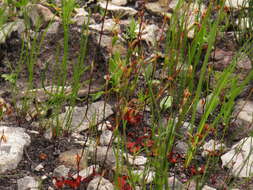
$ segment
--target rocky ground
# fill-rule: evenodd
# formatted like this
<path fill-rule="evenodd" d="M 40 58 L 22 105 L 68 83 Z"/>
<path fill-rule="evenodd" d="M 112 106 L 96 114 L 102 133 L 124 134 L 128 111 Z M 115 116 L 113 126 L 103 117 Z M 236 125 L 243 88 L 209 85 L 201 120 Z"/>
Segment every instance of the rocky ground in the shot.
<path fill-rule="evenodd" d="M 62 100 L 60 96 L 51 97 L 50 93 L 59 93 L 59 88 L 53 85 L 56 76 L 61 77 L 61 71 L 55 69 L 63 55 L 64 33 L 63 22 L 57 11 L 62 2 L 57 0 L 55 6 L 45 1 L 35 4 L 28 4 L 28 17 L 31 23 L 31 27 L 27 29 L 24 16 L 12 16 L 0 31 L 0 169 L 0 189 L 8 190 L 46 189 L 50 190 L 59 188 L 66 189 L 114 189 L 117 185 L 114 180 L 117 166 L 117 158 L 121 159 L 126 166 L 122 166 L 121 172 L 117 180 L 121 190 L 142 189 L 141 184 L 133 186 L 127 183 L 128 174 L 124 167 L 130 167 L 134 174 L 142 177 L 147 189 L 155 189 L 152 185 L 152 181 L 157 178 L 155 172 L 151 169 L 145 170 L 148 162 L 155 154 L 155 150 L 145 154 L 134 155 L 145 145 L 152 148 L 150 118 L 150 113 L 148 109 L 139 117 L 144 118 L 140 124 L 137 117 L 135 121 L 131 121 L 127 132 L 128 140 L 126 145 L 127 150 L 115 150 L 116 143 L 120 141 L 120 137 L 115 135 L 115 127 L 116 103 L 114 97 L 109 100 L 102 96 L 91 100 L 86 98 L 88 94 L 95 94 L 104 90 L 105 76 L 108 72 L 106 65 L 114 52 L 118 51 L 121 56 L 127 56 L 128 45 L 126 41 L 127 26 L 131 25 L 131 17 L 137 18 L 140 10 L 144 10 L 144 26 L 141 30 L 141 42 L 147 59 L 151 59 L 154 54 L 156 40 L 164 38 L 165 32 L 162 20 L 165 12 L 169 18 L 177 2 L 173 0 L 167 9 L 163 5 L 163 1 L 152 1 L 145 4 L 141 1 L 113 0 L 107 6 L 106 1 L 77 1 L 79 8 L 75 8 L 72 16 L 69 37 L 69 62 L 76 63 L 81 50 L 80 44 L 83 31 L 81 26 L 89 21 L 88 29 L 89 33 L 87 41 L 87 54 L 84 61 L 88 67 L 94 63 L 94 72 L 85 71 L 80 81 L 89 81 L 92 75 L 91 87 L 85 82 L 77 92 L 77 105 L 71 108 L 71 101 L 62 104 L 62 108 L 58 111 L 53 102 Z M 237 99 L 232 113 L 233 117 L 228 132 L 221 143 L 217 137 L 224 134 L 213 135 L 209 134 L 197 155 L 193 165 L 187 169 L 183 168 L 184 157 L 189 146 L 184 138 L 176 141 L 173 154 L 168 156 L 168 160 L 173 164 L 174 172 L 168 172 L 168 187 L 172 189 L 196 189 L 196 183 L 193 176 L 203 176 L 205 164 L 210 157 L 217 160 L 205 184 L 202 189 L 208 190 L 219 189 L 253 189 L 253 156 L 251 152 L 253 145 L 252 131 L 253 125 L 253 100 L 252 89 L 253 85 L 252 79 Z M 233 31 L 228 31 L 217 41 L 217 48 L 213 50 L 210 62 L 215 71 L 210 83 L 214 88 L 218 80 L 216 76 L 230 64 L 236 52 L 238 45 L 234 39 Z M 38 40 L 44 38 L 39 49 L 30 59 L 36 59 L 33 75 L 33 90 L 29 90 L 29 59 L 20 59 L 22 48 L 29 47 L 28 54 L 32 54 L 33 47 L 32 39 L 36 38 L 35 27 L 39 22 L 39 29 Z M 252 69 L 252 61 L 253 57 L 245 54 L 236 66 L 236 74 L 242 81 Z M 211 94 L 201 99 L 197 107 L 197 111 L 200 119 L 205 110 L 205 104 L 212 98 Z M 186 137 L 191 124 L 185 121 L 180 128 L 180 134 Z M 61 88 L 66 96 L 72 92 L 71 81 L 67 81 L 68 85 Z M 74 64 L 70 64 L 67 75 L 70 80 L 74 75 Z M 66 132 L 58 136 L 57 126 L 67 126 Z M 120 40 L 112 47 L 112 37 L 117 32 Z M 162 39 L 159 48 L 163 60 L 164 42 Z M 231 2 L 226 5 L 232 8 L 239 8 L 239 4 Z M 106 8 L 109 13 L 105 18 L 104 25 L 102 13 Z M 194 38 L 194 30 L 188 33 L 188 39 Z M 187 27 L 194 25 L 194 19 L 190 19 Z M 12 72 L 19 68 L 19 74 L 17 78 Z M 195 8 L 193 4 L 191 17 L 195 17 Z M 157 78 L 162 80 L 162 76 L 157 72 Z M 115 19 L 115 15 L 121 15 L 119 20 Z M 164 118 L 164 124 L 169 123 L 168 119 Z M 16 12 L 9 7 L 5 10 Z M 89 18 L 88 7 L 92 12 Z M 59 120 L 51 119 L 57 115 Z M 67 119 L 71 112 L 71 121 Z M 223 125 L 219 125 L 220 133 Z M 45 101 L 47 106 L 43 107 Z M 5 5 L 0 1 L 1 6 Z"/>

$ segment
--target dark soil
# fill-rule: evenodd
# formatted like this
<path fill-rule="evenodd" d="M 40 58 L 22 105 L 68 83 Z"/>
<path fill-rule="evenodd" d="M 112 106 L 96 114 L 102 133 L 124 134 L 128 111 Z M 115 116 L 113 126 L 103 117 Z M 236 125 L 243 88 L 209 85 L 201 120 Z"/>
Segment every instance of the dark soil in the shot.
<path fill-rule="evenodd" d="M 76 148 L 82 148 L 80 145 L 74 144 L 73 139 L 67 136 L 63 137 L 59 137 L 53 140 L 48 140 L 43 137 L 44 130 L 42 129 L 39 134 L 29 133 L 31 137 L 31 145 L 25 149 L 23 158 L 16 169 L 11 171 L 6 172 L 0 176 L 0 190 L 13 190 L 17 189 L 17 180 L 26 176 L 48 176 L 43 182 L 41 188 L 46 190 L 49 186 L 53 186 L 52 182 L 53 178 L 52 173 L 55 168 L 60 164 L 57 159 L 60 153 Z M 61 77 L 60 75 L 63 44 L 63 31 L 62 26 L 56 35 L 47 35 L 40 49 L 34 68 L 33 84 L 34 88 L 41 88 L 43 83 L 46 87 L 57 81 L 56 76 Z M 28 81 L 29 73 L 27 67 L 27 60 L 20 61 L 20 57 L 22 50 L 22 40 L 15 32 L 8 39 L 5 44 L 0 44 L 0 74 L 7 74 L 16 71 L 20 71 L 16 84 L 18 91 L 23 90 L 28 88 Z M 92 84 L 97 85 L 101 85 L 104 81 L 103 77 L 107 72 L 108 63 L 103 56 L 103 51 L 98 44 L 94 44 L 94 36 L 89 36 L 87 52 L 83 65 L 89 68 L 94 61 L 94 72 L 91 74 L 89 70 L 84 72 L 81 78 L 82 85 L 87 84 L 91 76 L 94 78 Z M 77 63 L 80 52 L 80 46 L 81 36 L 80 27 L 74 26 L 70 26 L 69 47 L 69 55 L 68 62 L 70 62 L 67 75 L 67 84 L 71 84 L 73 80 L 73 66 Z M 227 176 L 228 172 L 221 167 L 220 160 L 218 160 L 213 168 L 216 168 L 207 176 L 209 177 L 208 184 L 219 189 L 223 188 L 223 182 L 233 182 L 237 180 L 231 179 Z M 0 76 L 0 95 L 15 108 L 15 103 L 12 91 L 13 89 L 11 84 Z M 19 126 L 28 130 L 39 130 L 32 127 L 31 122 L 24 121 L 23 115 L 20 115 L 14 111 L 13 115 L 9 118 L 5 118 L 4 122 L 11 123 L 15 126 Z M 147 120 L 144 120 L 142 124 L 138 127 L 134 126 L 130 127 L 128 132 L 134 133 L 130 140 L 135 141 L 139 136 L 144 135 L 144 131 L 140 131 L 145 127 L 150 128 L 147 124 Z M 171 168 L 177 170 L 176 174 L 180 177 L 183 171 L 187 179 L 191 177 L 191 171 L 187 169 L 183 169 L 184 158 L 180 158 L 178 163 Z M 237 49 L 231 43 L 229 39 L 224 38 L 219 41 L 218 46 L 226 49 L 228 46 Z M 159 25 L 162 25 L 160 17 L 149 14 L 145 17 L 150 18 L 150 23 L 155 23 L 160 22 Z M 245 182 L 239 182 L 239 186 L 246 190 L 253 183 L 253 179 Z M 200 166 L 207 161 L 197 156 L 195 166 Z M 41 171 L 35 171 L 34 168 L 39 164 L 43 164 L 45 170 Z M 153 52 L 147 46 L 143 44 L 144 50 L 150 54 Z M 242 97 L 246 97 L 252 86 L 250 86 Z M 115 105 L 115 96 L 108 101 Z M 76 103 L 80 105 L 85 104 L 84 100 Z M 137 88 L 142 88 L 146 86 L 142 84 Z M 44 159 L 40 155 L 45 155 Z M 25 49 L 28 45 L 24 44 Z M 80 189 L 86 188 L 81 186 Z M 220 127 L 222 132 L 222 125 Z M 214 136 L 209 136 L 209 138 Z"/>

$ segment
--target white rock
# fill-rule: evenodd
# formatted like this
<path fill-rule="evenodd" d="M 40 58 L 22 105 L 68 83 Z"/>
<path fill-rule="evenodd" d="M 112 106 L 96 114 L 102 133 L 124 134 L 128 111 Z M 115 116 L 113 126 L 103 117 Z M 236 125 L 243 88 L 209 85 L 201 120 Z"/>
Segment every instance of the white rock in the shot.
<path fill-rule="evenodd" d="M 27 130 L 28 133 L 39 135 L 41 133 L 35 130 Z"/>
<path fill-rule="evenodd" d="M 86 141 L 85 141 L 74 139 L 74 141 L 76 144 L 85 145 L 86 145 Z"/>
<path fill-rule="evenodd" d="M 51 94 L 58 95 L 62 93 L 66 95 L 66 96 L 70 95 L 73 91 L 71 86 L 59 86 L 53 85 L 51 86 L 47 86 L 44 88 L 39 88 L 28 90 L 22 90 L 19 95 L 20 95 L 20 98 L 36 98 L 37 102 L 43 102 L 48 100 L 51 96 Z M 78 97 L 83 97 L 87 95 L 89 90 L 87 86 L 84 86 L 84 87 L 78 90 Z M 95 93 L 101 88 L 95 85 L 90 88 L 90 93 Z M 22 103 L 21 103 L 17 105 L 20 105 L 18 106 L 22 108 Z M 49 59 L 53 59 L 51 56 Z"/>
<path fill-rule="evenodd" d="M 196 190 L 197 188 L 196 182 L 193 180 L 188 180 L 186 184 L 185 183 L 185 187 L 187 187 L 187 190 Z"/>
<path fill-rule="evenodd" d="M 39 182 L 34 179 L 33 177 L 27 176 L 23 178 L 17 180 L 18 188 L 18 190 L 39 190 Z"/>
<path fill-rule="evenodd" d="M 167 12 L 168 10 L 168 6 L 163 6 L 158 2 L 147 2 L 149 3 L 145 3 L 145 8 L 149 11 L 153 13 L 162 16 L 160 15 L 165 15 L 169 17 L 170 18 L 172 14 Z M 174 0 L 170 3 L 171 5 L 169 5 L 169 9 L 174 8 L 174 6 L 175 2 L 179 2 L 176 0 Z M 172 5 L 172 7 L 170 6 Z"/>
<path fill-rule="evenodd" d="M 206 6 L 202 5 L 199 7 L 198 3 L 191 3 L 188 9 L 188 5 L 186 5 L 187 9 L 188 11 L 189 9 L 188 16 L 185 17 L 189 19 L 186 20 L 186 25 L 188 32 L 187 37 L 192 39 L 193 37 L 194 39 L 194 29 L 195 23 L 200 21 L 200 19 L 199 17 L 196 21 L 196 17 L 199 15 L 202 15 L 204 13 L 205 7 Z M 196 11 L 197 10 L 199 11 Z"/>
<path fill-rule="evenodd" d="M 188 18 L 184 20 L 187 31 L 188 29 L 187 37 L 189 38 L 193 38 L 194 36 L 194 32 L 195 24 L 196 22 L 200 22 L 200 18 L 199 17 L 196 21 L 196 18 L 198 15 L 204 13 L 205 8 L 204 5 L 199 6 L 197 3 L 192 3 L 189 5 L 188 3 L 184 3 L 176 14 L 178 14 L 182 16 L 185 16 L 185 18 Z M 172 13 L 168 13 L 168 9 L 171 12 L 175 11 L 175 9 L 179 1 L 177 0 L 171 0 L 168 5 L 168 1 L 164 2 L 154 2 L 146 3 L 145 5 L 146 9 L 156 14 L 161 15 L 165 15 L 170 18 L 171 18 Z"/>
<path fill-rule="evenodd" d="M 137 11 L 135 9 L 128 7 L 118 6 L 111 3 L 108 3 L 108 5 L 107 10 L 112 12 L 115 13 L 120 14 L 133 16 L 133 15 L 137 14 Z M 102 2 L 97 3 L 99 4 L 99 5 L 102 9 L 106 9 L 106 2 L 104 1 Z"/>
<path fill-rule="evenodd" d="M 251 177 L 253 173 L 253 153 L 252 155 L 253 147 L 253 137 L 249 137 L 243 139 L 239 142 L 234 145 L 230 151 L 223 155 L 222 156 L 221 158 L 222 162 L 222 167 L 226 167 L 230 169 L 233 176 L 238 177 Z"/>
<path fill-rule="evenodd" d="M 95 43 L 101 47 L 101 52 L 104 58 L 109 61 L 109 60 L 111 57 L 113 55 L 117 53 L 121 55 L 121 57 L 125 57 L 127 54 L 127 49 L 124 43 L 124 40 L 120 38 L 118 38 L 116 42 L 115 41 L 113 45 L 113 37 L 109 35 L 102 35 L 101 42 L 99 43 L 101 35 L 97 32 L 95 32 L 94 35 L 94 43 Z"/>
<path fill-rule="evenodd" d="M 24 146 L 29 146 L 30 142 L 31 142 L 30 137 L 29 135 L 25 133 L 23 128 L 13 127 L 0 126 L 0 137 L 2 137 L 1 142 L 0 151 L 0 173 L 2 173 L 6 171 L 7 170 L 11 170 L 16 168 L 18 164 L 21 160 L 23 156 L 23 150 Z M 4 142 L 3 138 L 4 136 L 5 140 Z"/>
<path fill-rule="evenodd" d="M 113 190 L 114 188 L 113 184 L 108 180 L 102 177 L 95 177 L 89 184 L 87 188 L 87 190 Z"/>
<path fill-rule="evenodd" d="M 142 179 L 144 176 L 144 179 L 147 184 L 152 182 L 155 176 L 155 172 L 151 171 L 146 172 L 143 170 L 135 170 L 132 172 L 136 175 L 137 175 Z"/>
<path fill-rule="evenodd" d="M 241 8 L 250 6 L 249 5 L 249 1 L 241 0 L 226 0 L 225 2 L 225 6 L 229 7 L 230 8 L 240 9 Z"/>
<path fill-rule="evenodd" d="M 41 175 L 41 180 L 44 180 L 48 178 L 48 176 L 47 175 L 43 175 L 42 177 Z"/>
<path fill-rule="evenodd" d="M 252 132 L 253 128 L 253 101 L 246 100 L 239 99 L 241 100 L 238 100 L 234 108 L 233 114 L 232 114 L 235 119 L 234 124 L 235 122 L 236 127 L 231 131 L 234 138 L 237 139 L 243 138 L 247 136 Z"/>
<path fill-rule="evenodd" d="M 38 4 L 32 4 L 28 5 L 28 15 L 32 21 L 33 26 L 39 26 L 47 24 L 51 21 L 60 21 L 60 18 L 52 13 L 50 9 L 42 5 Z"/>
<path fill-rule="evenodd" d="M 182 121 L 181 125 L 175 130 L 179 130 L 177 131 L 181 134 L 179 135 L 182 135 L 186 137 L 187 133 L 188 135 L 189 130 L 193 129 L 191 128 L 196 128 L 196 126 L 191 124 L 191 123 L 186 121 Z M 170 119 L 173 121 L 168 120 L 170 121 L 168 121 L 166 118 L 163 122 L 164 127 L 167 127 L 168 126 L 168 122 L 171 121 L 169 122 L 174 122 L 174 126 L 175 128 L 178 121 L 178 118 L 177 117 L 175 118 Z"/>
<path fill-rule="evenodd" d="M 219 142 L 212 139 L 211 139 L 202 146 L 203 151 L 201 155 L 204 157 L 208 156 L 211 153 L 217 153 L 215 152 L 220 153 L 226 151 L 226 149 L 227 149 L 225 144 Z"/>
<path fill-rule="evenodd" d="M 102 133 L 100 137 L 100 145 L 104 146 L 109 145 L 112 140 L 113 136 L 113 132 L 109 130 L 104 130 L 106 131 L 102 131 Z"/>
<path fill-rule="evenodd" d="M 28 98 L 33 98 L 35 97 L 38 102 L 43 102 L 49 99 L 50 98 L 50 94 L 59 94 L 63 91 L 64 94 L 68 95 L 70 94 L 72 89 L 71 86 L 47 86 L 44 88 L 40 88 L 29 90 L 30 91 L 24 90 L 20 92 L 20 96 L 21 98 L 25 97 Z"/>
<path fill-rule="evenodd" d="M 97 146 L 97 142 L 94 140 L 90 138 L 88 138 L 87 142 L 86 140 L 86 145 L 89 149 L 90 150 L 94 150 L 94 146 L 95 148 Z"/>
<path fill-rule="evenodd" d="M 237 116 L 235 122 L 239 125 L 243 125 L 251 127 L 253 127 L 253 101 L 245 101 L 241 99 L 236 103 L 235 110 L 233 114 L 235 116 Z"/>
<path fill-rule="evenodd" d="M 110 122 L 108 121 L 107 121 L 100 123 L 97 127 L 98 131 L 102 131 L 112 128 L 112 126 Z"/>
<path fill-rule="evenodd" d="M 66 165 L 62 165 L 58 166 L 58 167 L 54 169 L 53 174 L 54 177 L 59 177 L 57 178 L 62 177 L 68 177 L 68 176 L 70 169 L 66 167 L 64 166 Z"/>
<path fill-rule="evenodd" d="M 177 178 L 173 177 L 169 177 L 168 179 L 168 183 L 169 189 L 180 190 L 182 190 L 184 186 Z"/>
<path fill-rule="evenodd" d="M 174 150 L 178 153 L 184 155 L 186 154 L 189 148 L 189 145 L 187 143 L 180 140 L 181 141 L 176 142 Z"/>
<path fill-rule="evenodd" d="M 86 151 L 83 152 L 83 149 L 72 149 L 61 153 L 58 158 L 58 161 L 66 166 L 70 168 L 77 169 L 84 169 L 87 168 L 87 156 L 88 158 Z M 79 168 L 78 168 L 77 161 L 77 154 L 80 157 Z"/>
<path fill-rule="evenodd" d="M 202 114 L 204 113 L 209 102 L 211 101 L 213 94 L 210 94 L 205 98 L 200 99 L 197 105 L 197 110 L 196 110 L 198 114 Z M 216 96 L 214 101 L 218 101 L 217 102 L 219 101 L 218 96 L 217 98 Z"/>
<path fill-rule="evenodd" d="M 106 20 L 105 21 L 103 27 L 103 33 L 106 32 L 110 32 L 110 33 L 115 31 L 119 32 L 120 28 L 120 25 L 116 23 L 113 19 L 108 19 Z M 93 25 L 89 25 L 89 28 L 96 31 L 101 32 L 102 26 L 102 24 L 91 24 Z"/>
<path fill-rule="evenodd" d="M 192 180 L 188 182 L 187 183 L 185 186 L 186 187 L 182 189 L 187 190 L 185 189 L 189 190 L 195 190 L 200 188 L 196 186 L 198 185 L 197 184 L 196 181 Z M 206 185 L 205 184 L 201 190 L 216 190 L 216 189 Z"/>
<path fill-rule="evenodd" d="M 75 8 L 74 10 L 76 13 L 76 15 L 80 15 L 87 16 L 90 14 L 86 11 L 85 10 L 84 8 Z"/>
<path fill-rule="evenodd" d="M 112 0 L 112 2 L 111 0 L 112 4 L 122 6 L 122 5 L 126 5 L 127 4 L 127 0 Z"/>
<path fill-rule="evenodd" d="M 87 12 L 82 8 L 76 8 L 74 9 L 76 13 L 76 15 L 71 20 L 79 26 L 81 26 L 85 24 L 89 24 L 88 23 L 89 20 L 89 23 L 93 23 L 95 22 L 91 17 L 90 20 L 89 19 L 89 13 Z"/>
<path fill-rule="evenodd" d="M 129 162 L 129 164 L 138 166 L 145 165 L 147 162 L 147 158 L 142 156 L 132 156 L 132 155 L 127 153 L 123 153 L 124 158 Z"/>
<path fill-rule="evenodd" d="M 45 139 L 51 140 L 53 137 L 52 129 L 51 128 L 47 128 L 49 129 L 45 129 L 47 130 L 45 131 L 43 136 L 44 136 Z"/>
<path fill-rule="evenodd" d="M 88 106 L 87 117 L 85 117 L 87 106 L 81 107 L 74 107 L 73 111 L 72 112 L 70 107 L 66 107 L 66 112 L 62 114 L 60 114 L 60 118 L 61 124 L 64 127 L 62 128 L 66 128 L 71 127 L 69 128 L 76 132 L 80 132 L 89 128 L 91 124 L 95 125 L 101 122 L 108 117 L 113 114 L 112 108 L 109 104 L 105 104 L 105 113 L 103 113 L 104 111 L 104 101 L 100 101 L 91 104 Z M 71 126 L 67 126 L 68 123 Z"/>
<path fill-rule="evenodd" d="M 57 22 L 50 23 L 48 27 L 46 32 L 48 33 L 46 34 L 57 34 L 59 30 L 60 26 L 60 22 L 59 21 L 55 21 Z"/>
<path fill-rule="evenodd" d="M 78 139 L 85 139 L 85 136 L 75 132 L 74 131 L 71 135 L 73 138 Z"/>
<path fill-rule="evenodd" d="M 44 169 L 44 167 L 42 163 L 38 164 L 34 169 L 36 171 L 43 171 Z"/>
<path fill-rule="evenodd" d="M 104 164 L 109 167 L 114 167 L 116 162 L 116 158 L 114 152 L 112 148 L 108 148 L 107 146 L 100 147 L 102 146 L 97 146 L 97 148 L 93 147 L 94 148 L 88 148 L 89 159 L 90 157 L 93 162 L 94 162 L 95 156 L 96 158 L 96 162 L 100 164 Z M 96 156 L 95 155 L 96 153 Z"/>
<path fill-rule="evenodd" d="M 94 172 L 92 171 L 98 172 L 99 168 L 99 166 L 97 165 L 92 165 L 88 167 L 87 168 L 82 170 L 79 172 L 79 176 L 83 177 L 82 178 L 82 179 L 86 178 L 92 174 Z M 76 174 L 72 177 L 76 178 L 77 176 L 77 174 Z"/>
<path fill-rule="evenodd" d="M 141 39 L 145 41 L 151 46 L 155 46 L 156 41 L 157 43 L 157 39 L 158 35 L 157 34 L 159 30 L 159 27 L 157 25 L 153 24 L 152 25 L 148 25 L 144 27 L 144 29 L 142 28 L 141 32 L 142 36 L 141 34 Z M 136 33 L 140 32 L 139 31 L 139 26 L 136 30 Z"/>
<path fill-rule="evenodd" d="M 252 67 L 252 62 L 248 55 L 244 53 L 242 53 L 240 54 L 240 58 L 237 62 L 236 69 L 237 69 L 243 72 L 245 71 L 246 73 L 246 77 L 244 73 L 241 74 L 241 77 L 239 74 L 239 79 L 241 80 L 246 78 L 247 74 L 248 73 L 252 70 L 253 66 Z M 245 21 L 246 23 L 246 20 Z"/>
<path fill-rule="evenodd" d="M 11 32 L 16 32 L 17 30 L 18 34 L 20 34 L 25 31 L 25 25 L 23 20 L 17 19 L 18 20 L 14 22 L 10 22 L 5 24 L 1 27 L 0 34 L 0 44 L 5 43 L 6 39 L 13 33 Z"/>
<path fill-rule="evenodd" d="M 241 30 L 245 30 L 250 28 L 250 24 L 251 20 L 249 17 L 245 17 L 243 18 L 239 18 L 236 20 L 236 24 L 238 25 Z"/>
<path fill-rule="evenodd" d="M 133 156 L 135 157 L 131 157 L 133 158 L 129 160 L 130 163 L 134 165 L 140 166 L 141 165 L 145 165 L 147 162 L 147 158 L 143 156 Z"/>
<path fill-rule="evenodd" d="M 205 185 L 204 186 L 202 189 L 203 190 L 216 190 L 216 188 L 213 188 L 209 186 Z"/>
<path fill-rule="evenodd" d="M 187 121 L 183 122 L 181 126 L 179 128 L 179 132 L 180 130 L 181 134 L 186 135 L 187 131 L 188 133 L 191 128 L 196 128 L 196 126 L 191 124 L 190 122 L 185 122 Z"/>
<path fill-rule="evenodd" d="M 97 143 L 93 140 L 88 138 L 89 137 L 84 137 L 84 140 L 73 139 L 75 140 L 73 141 L 77 144 L 79 144 L 83 146 L 84 145 L 90 148 L 90 149 L 94 149 L 92 148 L 95 147 Z"/>

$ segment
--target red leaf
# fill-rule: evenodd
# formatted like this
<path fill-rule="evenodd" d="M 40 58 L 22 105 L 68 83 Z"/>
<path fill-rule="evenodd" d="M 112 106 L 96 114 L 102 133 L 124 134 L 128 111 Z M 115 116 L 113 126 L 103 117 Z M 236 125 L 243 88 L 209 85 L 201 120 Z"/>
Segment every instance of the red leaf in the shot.
<path fill-rule="evenodd" d="M 129 149 L 133 148 L 136 144 L 135 142 L 127 142 L 126 147 L 127 145 L 128 150 Z"/>
<path fill-rule="evenodd" d="M 171 158 L 169 161 L 173 164 L 177 163 L 177 159 L 175 158 Z"/>
<path fill-rule="evenodd" d="M 135 110 L 131 108 L 128 108 L 128 109 L 124 116 L 124 120 L 126 120 L 129 124 L 134 125 L 139 124 L 142 118 L 142 115 L 139 114 L 138 111 Z"/>
<path fill-rule="evenodd" d="M 100 175 L 96 173 L 95 168 L 93 168 L 93 171 L 91 175 L 87 176 L 87 177 L 82 179 L 81 181 L 84 183 L 88 184 L 94 177 Z"/>
<path fill-rule="evenodd" d="M 40 159 L 42 160 L 46 160 L 48 156 L 46 156 L 48 155 L 44 153 L 40 153 L 39 156 Z"/>
<path fill-rule="evenodd" d="M 79 183 L 81 183 L 81 179 L 82 177 L 78 175 L 78 177 L 76 179 L 77 183 L 81 184 Z"/>
<path fill-rule="evenodd" d="M 205 165 L 201 165 L 201 166 L 198 171 L 199 174 L 204 174 L 205 170 Z"/>
<path fill-rule="evenodd" d="M 128 136 L 131 137 L 135 137 L 135 133 L 133 132 L 128 132 Z"/>
<path fill-rule="evenodd" d="M 139 151 L 141 148 L 142 147 L 138 146 L 136 142 L 128 142 L 127 141 L 126 146 L 131 153 L 135 153 Z"/>
<path fill-rule="evenodd" d="M 172 152 L 171 151 L 168 155 L 168 161 L 173 164 L 177 163 L 179 160 L 178 160 L 180 157 L 180 155 L 176 153 Z"/>
<path fill-rule="evenodd" d="M 150 147 L 152 147 L 154 145 L 154 141 L 149 139 L 148 141 L 147 139 L 145 146 Z"/>
<path fill-rule="evenodd" d="M 121 176 L 123 177 L 118 177 L 118 182 L 119 190 L 132 190 L 131 186 L 126 182 L 128 181 L 126 181 L 128 177 L 126 176 Z"/>
<path fill-rule="evenodd" d="M 191 175 L 196 175 L 197 173 L 197 172 L 194 166 L 192 166 L 191 165 L 190 170 Z"/>
<path fill-rule="evenodd" d="M 75 179 L 71 180 L 64 180 L 64 184 L 65 184 L 74 189 L 78 188 L 80 185 L 80 180 L 79 182 Z"/>
<path fill-rule="evenodd" d="M 54 185 L 55 185 L 57 189 L 59 189 L 63 188 L 64 184 L 64 178 L 61 179 L 63 180 L 59 180 L 56 178 L 54 178 L 56 181 Z"/>
<path fill-rule="evenodd" d="M 82 183 L 81 178 L 81 176 L 76 177 L 78 178 L 72 179 L 64 179 L 63 176 L 61 180 L 60 180 L 56 178 L 54 178 L 56 181 L 55 186 L 58 188 L 56 189 L 60 189 L 64 187 L 64 185 L 66 185 L 74 189 L 77 189 L 80 185 L 81 181 Z"/>
<path fill-rule="evenodd" d="M 136 139 L 136 144 L 140 144 L 139 145 L 142 143 L 143 139 L 147 138 L 147 136 L 141 136 Z"/>
<path fill-rule="evenodd" d="M 130 149 L 131 154 L 132 153 L 135 153 L 139 151 L 141 148 L 140 146 L 136 146 Z"/>

